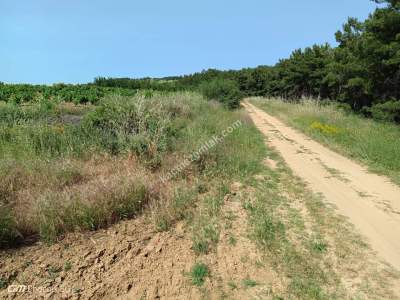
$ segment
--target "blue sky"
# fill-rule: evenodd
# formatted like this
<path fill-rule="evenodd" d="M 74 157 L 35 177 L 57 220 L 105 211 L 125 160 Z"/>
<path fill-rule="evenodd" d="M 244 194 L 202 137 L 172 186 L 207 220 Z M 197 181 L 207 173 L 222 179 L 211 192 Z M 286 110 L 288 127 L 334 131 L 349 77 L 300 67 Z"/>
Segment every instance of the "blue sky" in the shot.
<path fill-rule="evenodd" d="M 276 63 L 279 58 L 287 57 L 292 50 L 318 43 L 328 42 L 334 44 L 334 34 L 350 15 L 364 20 L 377 4 L 367 0 L 305 0 L 301 1 L 241 0 L 203 0 L 199 1 L 181 0 L 95 0 L 0 0 L 0 81 L 7 82 L 47 83 L 62 82 L 74 83 L 92 81 L 95 76 L 126 77 L 158 77 L 190 73 L 209 68 L 236 69 Z"/>

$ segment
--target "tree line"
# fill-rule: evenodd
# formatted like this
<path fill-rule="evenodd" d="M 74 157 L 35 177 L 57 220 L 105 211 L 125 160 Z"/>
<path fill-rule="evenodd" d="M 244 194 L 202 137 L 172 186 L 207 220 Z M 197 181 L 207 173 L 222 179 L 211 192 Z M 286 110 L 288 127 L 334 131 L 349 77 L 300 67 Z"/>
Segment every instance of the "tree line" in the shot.
<path fill-rule="evenodd" d="M 333 47 L 327 44 L 310 46 L 304 49 L 296 49 L 287 59 L 282 59 L 275 65 L 224 71 L 211 69 L 189 75 L 160 78 L 145 78 L 139 79 L 98 77 L 91 84 L 74 86 L 66 85 L 56 85 L 51 87 L 20 85 L 0 85 L 0 99 L 7 99 L 15 94 L 19 95 L 18 102 L 32 95 L 32 90 L 43 90 L 45 95 L 57 94 L 71 101 L 84 102 L 96 102 L 108 89 L 172 91 L 185 90 L 199 90 L 207 97 L 219 100 L 231 108 L 237 107 L 242 97 L 249 96 L 279 97 L 283 99 L 297 100 L 303 97 L 340 102 L 341 106 L 363 114 L 368 117 L 400 123 L 400 0 L 371 0 L 381 5 L 363 22 L 351 17 L 336 34 L 337 46 Z"/>
<path fill-rule="evenodd" d="M 146 88 L 167 90 L 194 89 L 206 90 L 208 95 L 213 89 L 217 95 L 219 90 L 225 96 L 227 87 L 235 89 L 232 83 L 238 88 L 242 96 L 256 96 L 279 97 L 286 99 L 298 99 L 305 97 L 338 101 L 345 107 L 372 117 L 393 121 L 400 122 L 400 0 L 372 0 L 381 5 L 363 22 L 351 17 L 336 34 L 337 47 L 332 47 L 327 44 L 313 46 L 293 51 L 289 58 L 281 59 L 275 66 L 260 66 L 256 68 L 248 68 L 237 71 L 220 71 L 212 69 L 190 75 L 157 79 L 131 79 L 97 78 L 94 83 L 101 86 L 109 86 L 131 88 Z M 232 94 L 234 101 L 229 106 L 237 106 L 239 96 L 236 90 Z"/>

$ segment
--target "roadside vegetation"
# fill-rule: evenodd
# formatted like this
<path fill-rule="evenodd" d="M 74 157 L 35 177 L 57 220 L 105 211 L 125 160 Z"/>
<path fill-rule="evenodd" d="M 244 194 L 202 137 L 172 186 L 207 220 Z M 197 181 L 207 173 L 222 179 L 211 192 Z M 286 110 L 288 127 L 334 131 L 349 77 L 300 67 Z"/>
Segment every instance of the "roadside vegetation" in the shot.
<path fill-rule="evenodd" d="M 346 110 L 334 103 L 318 102 L 311 100 L 306 100 L 294 102 L 287 102 L 275 99 L 253 98 L 250 101 L 255 105 L 263 109 L 267 112 L 278 117 L 288 124 L 302 131 L 306 134 L 330 148 L 359 161 L 360 161 L 369 167 L 371 171 L 389 176 L 395 183 L 400 184 L 400 157 L 397 150 L 400 149 L 400 131 L 398 125 L 393 124 L 386 122 L 369 120 Z"/>
<path fill-rule="evenodd" d="M 372 252 L 361 236 L 356 234 L 351 224 L 343 217 L 337 215 L 333 207 L 329 207 L 319 195 L 313 194 L 299 178 L 295 177 L 275 150 L 268 149 L 268 157 L 277 163 L 276 168 L 266 167 L 258 176 L 247 180 L 238 196 L 248 216 L 249 236 L 258 246 L 264 255 L 257 263 L 265 267 L 270 266 L 279 276 L 284 276 L 282 289 L 274 289 L 264 295 L 278 299 L 338 299 L 349 298 L 353 299 L 376 298 L 388 298 L 395 297 L 391 291 L 399 278 L 398 272 L 374 260 Z M 249 287 L 256 285 L 265 285 L 265 282 L 246 279 L 242 282 Z M 352 271 L 357 274 L 357 282 L 353 281 Z M 349 285 L 347 280 L 354 282 Z"/>
<path fill-rule="evenodd" d="M 207 189 L 217 188 L 224 182 L 256 171 L 263 150 L 256 146 L 250 154 L 247 150 L 258 143 L 247 136 L 255 130 L 241 112 L 230 112 L 216 102 L 209 102 L 197 93 L 181 93 L 166 95 L 156 93 L 150 97 L 144 92 L 130 97 L 111 95 L 105 98 L 96 105 L 80 105 L 43 99 L 30 105 L 20 105 L 13 103 L 0 104 L 0 133 L 1 173 L 0 188 L 1 192 L 0 239 L 1 246 L 6 247 L 22 242 L 39 238 L 51 243 L 68 231 L 91 230 L 106 227 L 122 219 L 131 218 L 142 212 L 145 207 L 151 207 L 154 221 L 158 230 L 166 230 L 177 219 L 184 217 L 194 205 L 197 195 Z M 208 151 L 204 152 L 190 165 L 169 182 L 164 183 L 160 178 L 181 162 L 183 158 L 189 157 L 214 135 L 218 134 L 239 120 L 241 125 Z M 193 189 L 188 188 L 189 181 L 198 185 Z"/>
<path fill-rule="evenodd" d="M 194 286 L 198 286 L 204 297 L 217 294 L 223 297 L 256 297 L 278 299 L 300 299 L 387 298 L 395 297 L 393 288 L 400 278 L 400 274 L 392 268 L 378 261 L 364 239 L 355 232 L 352 224 L 342 217 L 318 195 L 313 194 L 300 179 L 294 176 L 278 153 L 263 144 L 263 137 L 257 132 L 247 131 L 247 146 L 239 150 L 242 154 L 236 158 L 245 157 L 250 154 L 260 158 L 267 157 L 275 162 L 275 166 L 265 165 L 259 160 L 254 160 L 252 164 L 237 173 L 225 168 L 225 174 L 234 174 L 233 181 L 225 179 L 217 185 L 209 182 L 206 188 L 202 186 L 196 200 L 194 209 L 190 206 L 183 215 L 192 237 L 192 250 L 197 256 L 196 263 L 187 275 Z M 225 274 L 224 265 L 225 256 L 238 256 L 230 261 L 234 276 L 230 277 Z M 241 272 L 237 273 L 239 264 L 247 267 Z M 242 242 L 248 239 L 255 248 Z M 211 288 L 210 284 L 218 280 L 218 285 Z M 230 250 L 220 254 L 221 248 Z M 234 203 L 238 203 L 238 209 L 233 209 Z M 203 278 L 209 278 L 208 284 Z M 238 232 L 237 227 L 243 228 Z"/>

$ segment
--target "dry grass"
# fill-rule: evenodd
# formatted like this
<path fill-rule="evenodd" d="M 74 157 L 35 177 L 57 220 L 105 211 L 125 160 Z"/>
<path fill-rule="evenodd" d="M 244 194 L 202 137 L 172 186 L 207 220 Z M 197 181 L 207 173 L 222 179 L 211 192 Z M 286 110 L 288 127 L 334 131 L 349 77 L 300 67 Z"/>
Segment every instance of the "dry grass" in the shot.
<path fill-rule="evenodd" d="M 109 225 L 120 219 L 131 217 L 140 211 L 150 197 L 155 197 L 154 191 L 150 189 L 150 183 L 156 181 L 155 175 L 145 171 L 134 159 L 126 157 L 99 156 L 85 162 L 74 160 L 61 161 L 50 166 L 45 163 L 31 167 L 14 165 L 8 175 L 7 181 L 2 181 L 2 188 L 12 188 L 7 199 L 7 203 L 12 209 L 19 235 L 27 237 L 39 234 L 41 238 L 47 241 L 53 241 L 64 232 L 78 229 L 95 229 Z"/>
<path fill-rule="evenodd" d="M 177 221 L 191 216 L 198 194 L 204 193 L 204 187 L 212 185 L 219 186 L 219 182 L 245 176 L 258 170 L 264 148 L 257 138 L 257 133 L 243 113 L 225 110 L 220 104 L 208 102 L 199 95 L 192 93 L 180 93 L 165 95 L 155 93 L 150 99 L 139 94 L 131 99 L 118 96 L 107 98 L 97 106 L 74 106 L 70 104 L 39 103 L 28 107 L 9 105 L 0 108 L 0 115 L 6 117 L 0 121 L 0 127 L 4 129 L 0 135 L 0 153 L 4 155 L 0 163 L 0 203 L 2 210 L 0 217 L 0 246 L 9 246 L 20 242 L 41 239 L 52 243 L 69 231 L 92 230 L 108 226 L 122 219 L 134 217 L 148 207 L 149 217 L 158 230 L 166 230 Z M 240 119 L 242 126 L 225 137 L 223 141 L 207 151 L 174 178 L 164 184 L 159 179 L 180 163 L 184 157 L 190 156 L 214 136 L 220 133 Z M 71 122 L 61 123 L 68 118 Z"/>
<path fill-rule="evenodd" d="M 43 102 L 22 106 L 11 104 L 5 104 L 0 107 L 0 115 L 5 117 L 0 120 L 0 152 L 2 156 L 0 163 L 0 246 L 9 246 L 22 241 L 41 239 L 51 242 L 69 231 L 84 230 L 92 230 L 109 225 L 121 219 L 130 218 L 141 212 L 144 206 L 166 197 L 158 181 L 162 170 L 169 167 L 167 163 L 174 163 L 174 159 L 165 159 L 178 149 L 174 147 L 174 143 L 181 138 L 185 125 L 191 122 L 196 113 L 207 108 L 207 103 L 200 95 L 189 93 L 180 93 L 173 95 L 163 96 L 155 93 L 151 99 L 147 99 L 141 94 L 128 98 L 113 96 L 103 100 L 98 106 Z"/>

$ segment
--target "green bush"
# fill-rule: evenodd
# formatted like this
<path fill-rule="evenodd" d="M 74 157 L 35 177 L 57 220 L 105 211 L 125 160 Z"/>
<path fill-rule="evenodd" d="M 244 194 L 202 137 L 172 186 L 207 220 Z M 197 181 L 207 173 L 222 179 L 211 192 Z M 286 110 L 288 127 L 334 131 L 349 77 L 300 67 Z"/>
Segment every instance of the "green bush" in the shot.
<path fill-rule="evenodd" d="M 390 101 L 388 102 L 382 103 L 374 105 L 373 107 L 369 109 L 369 111 L 374 119 L 400 123 L 400 101 Z"/>
<path fill-rule="evenodd" d="M 152 168 L 160 165 L 162 154 L 173 147 L 174 141 L 185 127 L 187 122 L 193 117 L 192 111 L 197 108 L 198 102 L 190 103 L 185 94 L 165 97 L 155 93 L 152 98 L 147 98 L 143 95 L 138 95 L 133 97 L 107 96 L 95 107 L 79 108 L 78 113 L 90 111 L 83 116 L 79 116 L 79 122 L 71 123 L 64 121 L 63 117 L 75 116 L 76 112 L 62 111 L 64 108 L 41 97 L 38 102 L 23 106 L 9 103 L 0 103 L 0 152 L 16 158 L 49 157 L 56 157 L 73 156 L 77 157 L 88 156 L 92 153 L 98 151 L 114 154 L 131 152 L 136 154 Z"/>
<path fill-rule="evenodd" d="M 88 131 L 93 131 L 97 132 L 101 140 L 101 145 L 114 154 L 124 151 L 132 151 L 141 157 L 151 160 L 155 165 L 160 159 L 159 154 L 167 150 L 170 136 L 172 135 L 172 118 L 166 111 L 166 105 L 158 101 L 157 102 L 150 99 L 143 99 L 138 97 L 128 98 L 116 97 L 110 97 L 101 102 L 99 106 L 92 112 L 87 115 L 84 121 L 84 125 Z"/>
<path fill-rule="evenodd" d="M 209 82 L 205 82 L 200 85 L 200 90 L 205 97 L 210 100 L 216 100 L 222 103 L 230 109 L 234 109 L 239 107 L 242 95 L 236 82 L 232 80 L 216 79 Z"/>

